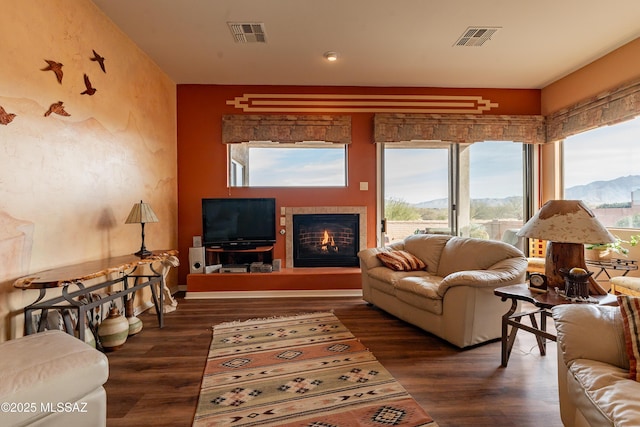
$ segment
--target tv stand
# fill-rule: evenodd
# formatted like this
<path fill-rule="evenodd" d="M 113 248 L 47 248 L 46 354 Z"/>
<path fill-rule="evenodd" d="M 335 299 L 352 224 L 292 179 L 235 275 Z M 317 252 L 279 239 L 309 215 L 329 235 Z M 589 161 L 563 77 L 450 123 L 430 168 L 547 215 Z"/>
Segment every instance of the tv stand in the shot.
<path fill-rule="evenodd" d="M 259 246 L 256 244 L 250 244 L 240 243 L 238 244 L 224 244 L 220 246 L 220 248 L 227 251 L 242 250 L 252 250 L 257 248 Z"/>
<path fill-rule="evenodd" d="M 272 263 L 273 257 L 273 245 L 267 246 L 247 246 L 233 245 L 233 247 L 210 247 L 206 248 L 207 260 L 207 265 L 218 264 L 248 264 L 255 262 Z"/>

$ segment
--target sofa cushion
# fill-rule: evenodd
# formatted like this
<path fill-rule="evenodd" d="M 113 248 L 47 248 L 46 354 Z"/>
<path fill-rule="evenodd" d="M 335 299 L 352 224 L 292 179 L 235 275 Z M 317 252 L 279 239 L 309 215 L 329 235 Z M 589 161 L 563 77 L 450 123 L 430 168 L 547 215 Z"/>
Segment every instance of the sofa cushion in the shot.
<path fill-rule="evenodd" d="M 622 315 L 624 327 L 625 344 L 630 366 L 629 373 L 629 378 L 640 382 L 640 372 L 638 368 L 638 363 L 640 359 L 640 298 L 625 295 L 621 295 L 617 297 L 620 309 Z"/>
<path fill-rule="evenodd" d="M 400 300 L 411 305 L 438 315 L 442 314 L 443 303 L 442 297 L 438 294 L 437 290 L 442 280 L 441 276 L 425 275 L 423 276 L 415 276 L 405 277 L 397 281 L 395 286 L 396 292 L 396 297 Z"/>
<path fill-rule="evenodd" d="M 618 307 L 587 304 L 563 304 L 552 308 L 554 323 L 557 331 L 558 349 L 562 354 L 565 364 L 570 365 L 575 359 L 588 359 L 610 364 L 625 370 L 629 369 L 629 362 L 626 354 L 621 313 Z M 593 345 L 596 336 L 598 345 Z"/>
<path fill-rule="evenodd" d="M 604 425 L 609 424 L 618 427 L 627 427 L 638 426 L 638 415 L 640 411 L 640 400 L 633 397 L 638 395 L 638 383 L 629 379 L 626 370 L 606 363 L 585 359 L 575 359 L 569 369 L 569 375 L 573 376 L 574 382 L 568 381 L 569 395 L 573 396 L 574 402 L 582 414 L 591 419 L 601 419 L 601 413 L 607 419 L 607 423 L 599 423 L 596 425 Z"/>
<path fill-rule="evenodd" d="M 503 242 L 471 238 L 466 238 L 454 237 L 447 241 L 442 251 L 438 266 L 437 275 L 443 277 L 454 272 L 469 270 L 477 270 L 488 269 L 498 262 L 508 258 L 521 257 L 524 259 L 523 253 L 513 246 Z"/>
<path fill-rule="evenodd" d="M 378 259 L 387 267 L 396 271 L 408 271 L 423 270 L 427 267 L 425 263 L 414 255 L 406 251 L 400 250 L 392 250 L 394 251 L 380 252 L 377 255 Z"/>
<path fill-rule="evenodd" d="M 427 266 L 427 271 L 432 274 L 436 274 L 443 249 L 448 241 L 452 238 L 451 236 L 441 235 L 417 234 L 406 237 L 403 243 L 403 249 L 411 253 L 424 261 Z"/>
<path fill-rule="evenodd" d="M 368 276 L 374 280 L 374 282 L 383 282 L 387 283 L 392 286 L 395 287 L 398 281 L 406 277 L 413 276 L 419 277 L 429 275 L 429 273 L 425 271 L 395 271 L 390 269 L 383 266 L 379 266 L 371 269 L 367 271 Z"/>

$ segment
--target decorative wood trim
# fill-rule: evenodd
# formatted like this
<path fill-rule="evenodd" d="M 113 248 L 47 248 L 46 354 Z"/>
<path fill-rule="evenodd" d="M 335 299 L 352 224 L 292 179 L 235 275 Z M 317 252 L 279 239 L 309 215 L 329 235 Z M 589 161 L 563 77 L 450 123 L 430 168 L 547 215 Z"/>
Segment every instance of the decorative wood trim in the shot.
<path fill-rule="evenodd" d="M 417 114 L 376 114 L 374 118 L 374 137 L 376 143 L 422 141 L 438 141 L 458 143 L 471 143 L 489 140 L 500 141 L 512 141 L 536 144 L 545 143 L 545 120 L 543 116 L 513 116 L 499 115 L 495 116 Z"/>
<path fill-rule="evenodd" d="M 222 119 L 222 143 L 239 143 L 253 141 L 271 141 L 281 143 L 292 143 L 304 141 L 321 141 L 346 144 L 351 143 L 351 116 L 343 115 L 338 116 L 326 115 L 224 115 Z"/>
<path fill-rule="evenodd" d="M 640 79 L 626 84 L 564 109 L 547 116 L 547 142 L 558 141 L 575 134 L 599 127 L 616 123 L 634 118 L 640 114 Z"/>
<path fill-rule="evenodd" d="M 432 95 L 360 95 L 338 94 L 244 94 L 231 100 L 227 100 L 226 104 L 242 110 L 246 112 L 261 113 L 267 112 L 272 113 L 343 113 L 347 112 L 356 113 L 364 112 L 387 113 L 434 113 L 457 114 L 482 114 L 500 105 L 480 96 Z"/>

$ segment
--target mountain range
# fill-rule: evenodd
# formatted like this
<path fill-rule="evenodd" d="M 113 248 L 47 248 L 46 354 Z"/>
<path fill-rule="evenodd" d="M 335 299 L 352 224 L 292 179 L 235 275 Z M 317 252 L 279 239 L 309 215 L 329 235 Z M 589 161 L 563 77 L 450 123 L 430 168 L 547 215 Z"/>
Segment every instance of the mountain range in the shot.
<path fill-rule="evenodd" d="M 565 199 L 575 200 L 575 199 L 584 201 L 587 205 L 593 208 L 603 204 L 621 203 L 630 202 L 632 192 L 636 191 L 640 194 L 640 175 L 631 175 L 607 181 L 594 181 L 587 184 L 570 187 L 565 190 Z M 413 206 L 421 208 L 443 209 L 448 207 L 448 199 L 443 198 L 419 203 Z M 504 198 L 495 198 L 473 199 L 479 201 L 491 206 L 504 204 L 515 198 L 513 196 Z"/>

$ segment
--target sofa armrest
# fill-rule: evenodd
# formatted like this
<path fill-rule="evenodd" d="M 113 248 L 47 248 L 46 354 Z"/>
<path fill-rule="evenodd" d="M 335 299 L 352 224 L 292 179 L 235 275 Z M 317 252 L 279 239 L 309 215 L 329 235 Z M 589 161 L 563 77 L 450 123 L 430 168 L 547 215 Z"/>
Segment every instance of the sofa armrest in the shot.
<path fill-rule="evenodd" d="M 629 362 L 625 346 L 623 323 L 619 307 L 603 306 L 588 304 L 568 304 L 554 307 L 552 313 L 557 332 L 558 351 L 562 351 L 564 363 L 570 365 L 574 359 L 586 359 L 598 361 L 614 365 L 623 369 L 629 369 Z"/>
<path fill-rule="evenodd" d="M 357 256 L 359 257 L 360 261 L 360 265 L 363 272 L 366 270 L 374 268 L 383 265 L 377 257 L 377 254 L 381 252 L 381 248 L 368 248 L 358 252 Z"/>
<path fill-rule="evenodd" d="M 377 257 L 377 254 L 381 252 L 387 252 L 390 250 L 403 250 L 404 246 L 402 242 L 398 242 L 385 247 L 369 248 L 359 251 L 357 255 L 359 257 L 361 269 L 364 271 L 370 269 L 383 265 Z"/>
<path fill-rule="evenodd" d="M 512 284 L 523 283 L 527 265 L 526 259 L 517 257 L 515 258 L 510 258 L 500 261 L 489 268 L 485 270 L 470 270 L 455 272 L 448 275 L 443 279 L 438 289 L 438 294 L 443 296 L 450 287 L 459 286 L 484 287 L 489 287 L 493 288 Z"/>

